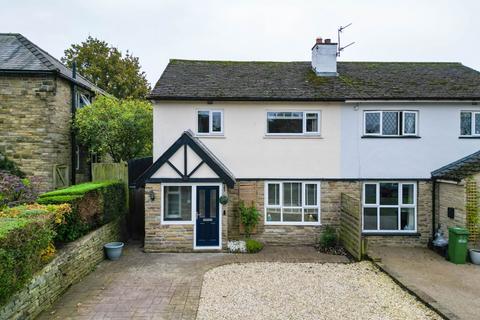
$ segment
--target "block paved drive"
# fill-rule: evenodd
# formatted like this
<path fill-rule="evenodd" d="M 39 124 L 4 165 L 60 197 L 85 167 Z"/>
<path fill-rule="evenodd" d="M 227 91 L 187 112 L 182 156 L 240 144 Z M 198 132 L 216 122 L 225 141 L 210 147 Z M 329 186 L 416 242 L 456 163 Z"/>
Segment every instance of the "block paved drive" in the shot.
<path fill-rule="evenodd" d="M 43 312 L 37 319 L 189 319 L 195 319 L 198 307 L 204 273 L 214 267 L 230 263 L 263 262 L 336 262 L 345 263 L 349 261 L 346 257 L 327 255 L 316 252 L 312 247 L 267 247 L 257 254 L 195 253 L 144 253 L 138 245 L 130 245 L 125 248 L 123 257 L 117 262 L 104 261 L 90 274 L 81 281 L 73 286 L 49 309 Z"/>

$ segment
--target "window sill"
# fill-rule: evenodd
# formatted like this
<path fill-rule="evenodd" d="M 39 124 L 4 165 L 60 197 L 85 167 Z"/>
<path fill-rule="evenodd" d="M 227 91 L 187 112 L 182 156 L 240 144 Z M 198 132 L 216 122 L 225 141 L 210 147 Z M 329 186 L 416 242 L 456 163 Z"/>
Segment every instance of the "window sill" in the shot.
<path fill-rule="evenodd" d="M 168 225 L 192 225 L 195 223 L 191 221 L 187 221 L 169 220 L 164 220 L 162 221 L 161 222 L 161 226 Z"/>
<path fill-rule="evenodd" d="M 368 135 L 364 135 L 360 137 L 363 139 L 419 139 L 422 137 L 418 136 L 380 136 Z"/>
<path fill-rule="evenodd" d="M 222 139 L 226 138 L 225 135 L 221 134 L 221 135 L 219 134 L 217 135 L 211 134 L 212 135 L 208 134 L 196 134 L 195 137 L 198 138 L 211 138 Z"/>
<path fill-rule="evenodd" d="M 308 226 L 317 227 L 321 226 L 321 223 L 313 222 L 302 222 L 265 222 L 265 226 Z"/>
<path fill-rule="evenodd" d="M 400 236 L 415 237 L 419 237 L 421 234 L 417 232 L 362 232 L 362 236 Z"/>
<path fill-rule="evenodd" d="M 278 135 L 264 135 L 263 139 L 322 139 L 324 138 L 320 135 L 286 135 L 280 134 Z"/>
<path fill-rule="evenodd" d="M 459 136 L 459 139 L 480 139 L 480 136 Z"/>

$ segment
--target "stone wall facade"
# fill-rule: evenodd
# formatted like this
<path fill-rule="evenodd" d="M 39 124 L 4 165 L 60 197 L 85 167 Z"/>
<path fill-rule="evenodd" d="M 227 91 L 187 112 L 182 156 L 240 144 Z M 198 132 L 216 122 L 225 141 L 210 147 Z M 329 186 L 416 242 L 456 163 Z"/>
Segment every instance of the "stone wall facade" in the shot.
<path fill-rule="evenodd" d="M 110 223 L 67 245 L 59 251 L 54 259 L 39 272 L 34 277 L 24 289 L 16 293 L 8 303 L 0 307 L 0 319 L 21 320 L 35 319 L 38 314 L 52 305 L 61 294 L 73 284 L 77 282 L 93 270 L 96 265 L 104 259 L 104 252 L 103 245 L 108 242 L 116 241 L 120 240 L 121 234 L 121 220 L 110 222 Z"/>
<path fill-rule="evenodd" d="M 270 225 L 265 225 L 264 208 L 264 195 L 265 181 L 261 180 L 253 181 L 243 181 L 239 180 L 236 184 L 234 188 L 229 191 L 230 202 L 228 207 L 229 235 L 230 239 L 238 239 L 244 235 L 240 227 L 240 214 L 238 208 L 239 201 L 244 201 L 245 205 L 249 205 L 253 202 L 262 215 L 253 236 L 254 238 L 271 245 L 312 245 L 316 243 L 323 227 L 327 225 L 338 227 L 340 220 L 340 205 L 341 193 L 345 193 L 353 195 L 357 197 L 361 191 L 361 184 L 357 181 L 322 181 L 320 198 L 321 208 L 320 216 L 321 226 Z"/>
<path fill-rule="evenodd" d="M 222 216 L 222 248 L 226 249 L 226 240 L 241 239 L 244 235 L 240 221 L 239 204 L 241 200 L 247 205 L 254 204 L 261 214 L 259 222 L 251 237 L 270 245 L 312 245 L 316 243 L 325 226 L 331 226 L 338 229 L 340 225 L 341 197 L 342 193 L 361 200 L 362 190 L 362 181 L 330 180 L 321 181 L 321 193 L 320 198 L 321 208 L 320 217 L 321 225 L 317 226 L 273 225 L 266 225 L 264 214 L 264 198 L 265 180 L 238 180 L 233 188 L 227 190 L 229 201 L 227 205 L 223 208 L 225 212 Z M 166 251 L 179 252 L 193 252 L 194 230 L 193 224 L 183 225 L 161 225 L 160 206 L 162 199 L 160 184 L 147 184 L 145 191 L 145 252 L 162 252 Z M 367 245 L 398 246 L 413 246 L 426 247 L 431 237 L 432 207 L 432 184 L 428 181 L 418 181 L 417 196 L 417 233 L 413 235 L 362 235 Z M 149 197 L 150 189 L 154 192 L 156 198 L 152 201 Z M 361 210 L 357 213 L 361 216 Z"/>
<path fill-rule="evenodd" d="M 71 165 L 71 133 L 70 129 L 72 97 L 71 86 L 66 80 L 53 76 L 2 76 L 0 78 L 0 137 L 0 152 L 19 165 L 20 169 L 30 176 L 37 176 L 41 181 L 41 192 L 53 189 L 53 173 L 54 165 L 67 165 L 70 173 Z M 77 176 L 80 181 L 86 180 L 85 173 L 81 172 Z"/>
<path fill-rule="evenodd" d="M 147 183 L 145 187 L 145 227 L 144 252 L 190 252 L 194 251 L 194 224 L 161 224 L 161 204 L 163 200 L 160 183 Z M 225 215 L 220 211 L 222 223 L 222 249 L 226 249 L 228 238 L 228 217 L 226 213 L 229 209 L 224 206 Z M 152 191 L 156 197 L 152 201 L 150 195 Z"/>
<path fill-rule="evenodd" d="M 364 236 L 367 248 L 370 246 L 380 246 L 425 247 L 427 246 L 432 236 L 432 182 L 428 181 L 418 181 L 417 184 L 417 235 L 398 235 L 376 236 Z"/>
<path fill-rule="evenodd" d="M 436 224 L 440 223 L 445 236 L 448 240 L 448 228 L 453 227 L 466 227 L 466 213 L 465 209 L 466 201 L 466 196 L 465 183 L 463 182 L 458 183 L 442 182 L 441 181 L 436 183 Z M 454 208 L 454 219 L 448 217 L 448 208 Z"/>

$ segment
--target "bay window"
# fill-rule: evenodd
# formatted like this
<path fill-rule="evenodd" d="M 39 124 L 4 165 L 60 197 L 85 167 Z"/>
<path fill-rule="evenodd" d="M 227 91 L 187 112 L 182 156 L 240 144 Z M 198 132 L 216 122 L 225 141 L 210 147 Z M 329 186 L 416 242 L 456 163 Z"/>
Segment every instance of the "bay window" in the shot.
<path fill-rule="evenodd" d="M 479 112 L 469 111 L 462 111 L 460 117 L 460 135 L 463 136 L 480 136 L 480 110 Z"/>
<path fill-rule="evenodd" d="M 265 185 L 265 224 L 320 224 L 320 183 L 316 182 L 267 182 Z"/>
<path fill-rule="evenodd" d="M 316 111 L 289 111 L 287 112 L 284 111 L 280 112 L 267 112 L 267 134 L 300 135 L 314 134 L 319 135 L 320 133 L 320 112 Z"/>
<path fill-rule="evenodd" d="M 416 184 L 412 182 L 382 182 L 374 183 L 368 182 L 363 185 L 363 232 L 416 232 Z"/>
<path fill-rule="evenodd" d="M 364 135 L 369 136 L 417 136 L 417 125 L 418 111 L 364 111 Z"/>

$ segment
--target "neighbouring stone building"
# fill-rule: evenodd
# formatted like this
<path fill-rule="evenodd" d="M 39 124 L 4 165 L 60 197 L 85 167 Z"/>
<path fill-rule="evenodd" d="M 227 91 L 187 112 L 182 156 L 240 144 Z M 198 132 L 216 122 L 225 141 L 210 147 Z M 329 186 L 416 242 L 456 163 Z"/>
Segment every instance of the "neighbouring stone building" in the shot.
<path fill-rule="evenodd" d="M 29 176 L 39 177 L 42 191 L 48 190 L 86 180 L 90 178 L 89 157 L 86 149 L 76 143 L 71 128 L 72 116 L 76 109 L 90 103 L 95 96 L 104 92 L 80 75 L 67 68 L 59 61 L 21 35 L 22 34 L 0 34 L 0 153 L 12 160 Z"/>

